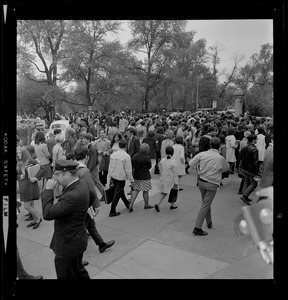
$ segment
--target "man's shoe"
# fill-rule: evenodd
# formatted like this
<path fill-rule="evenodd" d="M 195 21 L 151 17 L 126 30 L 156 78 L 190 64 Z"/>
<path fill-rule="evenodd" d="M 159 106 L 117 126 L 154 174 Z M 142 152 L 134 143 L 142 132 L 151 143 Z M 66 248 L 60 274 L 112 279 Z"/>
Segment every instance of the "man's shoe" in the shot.
<path fill-rule="evenodd" d="M 208 223 L 210 224 L 207 224 L 207 226 L 210 230 L 212 227 L 212 223 Z"/>
<path fill-rule="evenodd" d="M 129 207 L 129 212 L 133 212 L 134 211 L 132 207 L 130 209 Z"/>
<path fill-rule="evenodd" d="M 154 204 L 156 205 L 154 207 L 157 212 L 161 212 L 160 211 L 158 204 Z"/>
<path fill-rule="evenodd" d="M 193 233 L 194 235 L 203 236 L 207 235 L 209 233 L 205 231 L 204 231 L 201 229 L 194 228 Z"/>
<path fill-rule="evenodd" d="M 90 263 L 87 261 L 82 261 L 81 263 L 84 268 L 86 266 Z"/>
<path fill-rule="evenodd" d="M 26 221 L 32 221 L 33 219 L 32 215 L 28 216 L 25 220 Z"/>
<path fill-rule="evenodd" d="M 249 202 L 253 201 L 247 197 L 248 196 L 242 195 L 243 196 L 239 198 L 246 204 L 249 205 L 251 204 Z"/>
<path fill-rule="evenodd" d="M 109 217 L 113 217 L 117 216 L 121 214 L 120 212 L 114 212 L 116 213 L 111 213 L 110 212 Z"/>
<path fill-rule="evenodd" d="M 104 246 L 100 247 L 99 248 L 100 253 L 102 253 L 107 249 L 113 246 L 115 242 L 116 241 L 112 240 L 106 243 L 105 244 Z"/>
<path fill-rule="evenodd" d="M 43 278 L 43 276 L 41 275 L 35 276 L 28 274 L 27 274 L 22 277 L 18 279 L 21 280 L 42 280 Z"/>
<path fill-rule="evenodd" d="M 28 228 L 34 226 L 36 224 L 38 224 L 34 221 L 33 221 L 27 225 Z"/>
<path fill-rule="evenodd" d="M 40 218 L 40 220 L 33 225 L 33 229 L 37 229 L 42 221 L 42 218 Z"/>
<path fill-rule="evenodd" d="M 176 206 L 170 206 L 170 210 L 177 209 L 179 207 L 175 205 Z"/>

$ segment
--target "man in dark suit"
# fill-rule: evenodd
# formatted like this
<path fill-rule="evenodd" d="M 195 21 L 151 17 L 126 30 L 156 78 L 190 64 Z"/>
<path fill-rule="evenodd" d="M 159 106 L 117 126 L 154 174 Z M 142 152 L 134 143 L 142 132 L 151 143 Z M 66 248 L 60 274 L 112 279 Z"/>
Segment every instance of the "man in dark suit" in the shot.
<path fill-rule="evenodd" d="M 89 131 L 89 133 L 91 133 L 93 137 L 93 141 L 99 137 L 99 129 L 100 131 L 99 119 L 95 119 L 93 122 L 93 124 L 94 125 L 90 126 Z"/>
<path fill-rule="evenodd" d="M 140 146 L 140 142 L 138 138 L 136 136 L 137 132 L 135 128 L 131 127 L 127 129 L 128 137 L 127 141 L 128 141 L 127 153 L 131 156 L 131 159 L 138 151 L 139 153 Z"/>
<path fill-rule="evenodd" d="M 90 190 L 88 184 L 85 180 L 80 180 L 76 174 L 77 162 L 64 160 L 58 160 L 55 167 L 54 178 L 47 181 L 45 189 L 41 194 L 43 214 L 44 220 L 54 220 L 54 232 L 50 246 L 56 255 L 54 260 L 57 277 L 59 279 L 90 279 L 89 275 L 82 263 L 83 252 L 86 250 L 88 238 L 85 222 L 88 208 L 91 206 L 93 199 L 93 194 Z M 56 204 L 54 204 L 53 190 L 57 182 L 63 186 L 63 190 Z"/>

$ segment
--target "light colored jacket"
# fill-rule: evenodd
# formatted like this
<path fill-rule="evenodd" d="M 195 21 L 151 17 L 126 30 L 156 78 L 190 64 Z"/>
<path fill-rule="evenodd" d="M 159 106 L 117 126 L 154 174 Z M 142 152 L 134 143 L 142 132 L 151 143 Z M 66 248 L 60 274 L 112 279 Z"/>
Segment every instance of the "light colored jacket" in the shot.
<path fill-rule="evenodd" d="M 215 149 L 210 149 L 206 151 L 204 151 L 199 153 L 190 160 L 189 163 L 190 167 L 193 168 L 197 167 L 197 172 L 200 178 L 211 183 L 217 184 L 219 186 L 221 182 L 222 178 L 222 174 L 223 172 L 227 172 L 229 169 L 229 165 L 225 158 L 224 157 L 220 155 L 219 151 Z"/>
<path fill-rule="evenodd" d="M 116 151 L 110 155 L 110 160 L 107 178 L 107 183 L 111 183 L 110 182 L 111 177 L 117 180 L 127 180 L 127 178 L 130 182 L 134 182 L 134 179 L 132 175 L 132 164 L 130 155 L 123 149 L 120 148 L 118 151 Z"/>

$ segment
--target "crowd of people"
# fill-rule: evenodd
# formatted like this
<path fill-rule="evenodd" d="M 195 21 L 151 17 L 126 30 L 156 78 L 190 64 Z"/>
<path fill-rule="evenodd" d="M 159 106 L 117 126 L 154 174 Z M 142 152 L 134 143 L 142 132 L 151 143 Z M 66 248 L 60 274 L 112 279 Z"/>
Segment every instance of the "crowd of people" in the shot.
<path fill-rule="evenodd" d="M 106 190 L 113 188 L 109 217 L 116 217 L 120 215 L 117 206 L 120 198 L 130 213 L 133 213 L 133 205 L 139 193 L 143 193 L 144 209 L 154 209 L 159 213 L 161 203 L 170 193 L 172 189 L 183 190 L 180 179 L 193 168 L 197 173 L 197 184 L 201 194 L 202 202 L 193 232 L 195 235 L 204 236 L 209 233 L 201 229 L 205 219 L 208 228 L 212 228 L 211 204 L 223 179 L 236 172 L 239 177 L 239 196 L 245 205 L 250 205 L 253 200 L 249 197 L 259 183 L 261 188 L 273 186 L 273 120 L 269 118 L 254 118 L 250 116 L 237 117 L 229 113 L 185 113 L 171 114 L 164 112 L 160 114 L 133 114 L 125 112 L 114 113 L 84 112 L 66 115 L 56 114 L 55 118 L 69 120 L 70 127 L 65 131 L 65 136 L 61 135 L 61 129 L 54 129 L 47 140 L 43 131 L 36 128 L 29 139 L 17 134 L 17 177 L 19 194 L 27 213 L 25 221 L 31 221 L 27 226 L 37 230 L 42 220 L 33 203 L 41 198 L 42 204 L 42 215 L 45 220 L 55 220 L 55 229 L 50 248 L 55 252 L 55 267 L 58 279 L 79 278 L 90 278 L 84 267 L 88 262 L 82 262 L 83 253 L 86 249 L 88 233 L 93 238 L 101 253 L 113 245 L 115 241 L 105 242 L 97 230 L 94 220 L 102 201 L 108 204 Z M 149 192 L 152 188 L 151 177 L 152 173 L 159 174 L 158 188 L 160 192 L 157 204 L 153 205 L 149 204 Z M 29 166 L 40 164 L 39 171 L 31 177 L 28 173 Z M 127 181 L 132 189 L 126 195 L 124 189 Z M 170 203 L 170 210 L 177 209 L 175 200 Z"/>

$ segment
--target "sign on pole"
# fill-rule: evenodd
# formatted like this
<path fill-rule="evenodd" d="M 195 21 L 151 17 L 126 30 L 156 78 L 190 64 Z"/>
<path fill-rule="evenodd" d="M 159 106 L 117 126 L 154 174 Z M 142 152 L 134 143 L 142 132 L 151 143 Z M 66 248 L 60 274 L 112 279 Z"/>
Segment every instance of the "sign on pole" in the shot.
<path fill-rule="evenodd" d="M 213 100 L 212 104 L 212 108 L 217 108 L 217 100 Z"/>

